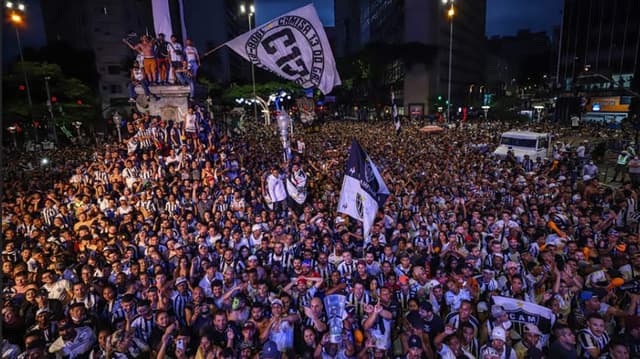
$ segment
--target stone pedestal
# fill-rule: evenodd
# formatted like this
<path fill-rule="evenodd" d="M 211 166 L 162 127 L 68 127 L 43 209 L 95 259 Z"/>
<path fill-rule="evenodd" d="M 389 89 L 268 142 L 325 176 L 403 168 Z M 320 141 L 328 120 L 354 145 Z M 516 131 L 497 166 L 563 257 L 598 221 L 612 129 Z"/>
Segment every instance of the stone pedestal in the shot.
<path fill-rule="evenodd" d="M 183 121 L 184 119 L 180 114 L 186 114 L 188 107 L 189 86 L 176 85 L 160 86 L 151 85 L 150 88 L 151 93 L 161 97 L 156 101 L 153 96 L 147 102 L 142 86 L 137 86 L 135 90 L 137 94 L 136 105 L 137 110 L 141 112 L 149 111 L 150 115 L 155 116 L 160 116 L 164 120 Z"/>

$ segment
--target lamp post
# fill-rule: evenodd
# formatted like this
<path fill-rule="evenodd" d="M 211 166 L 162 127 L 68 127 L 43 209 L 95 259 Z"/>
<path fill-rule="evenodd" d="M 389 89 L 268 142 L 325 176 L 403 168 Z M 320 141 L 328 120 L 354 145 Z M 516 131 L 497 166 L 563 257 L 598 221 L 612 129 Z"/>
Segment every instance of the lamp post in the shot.
<path fill-rule="evenodd" d="M 122 141 L 120 125 L 121 117 L 117 111 L 113 113 L 112 119 L 116 128 L 118 139 L 118 143 L 119 145 Z"/>
<path fill-rule="evenodd" d="M 77 132 L 78 140 L 79 141 L 81 136 L 80 129 L 81 125 L 82 127 L 82 123 L 78 121 L 75 121 L 71 124 L 76 128 Z"/>
<path fill-rule="evenodd" d="M 17 127 L 15 126 L 11 126 L 6 129 L 12 134 L 12 136 L 14 149 L 17 149 L 17 142 L 16 137 Z"/>
<path fill-rule="evenodd" d="M 209 95 L 206 100 L 207 107 L 207 111 L 209 115 L 210 118 L 212 118 L 211 108 L 213 104 L 213 101 L 211 97 Z"/>
<path fill-rule="evenodd" d="M 27 98 L 29 110 L 29 115 L 31 118 L 32 112 L 32 102 L 29 81 L 26 72 L 24 58 L 21 43 L 19 32 L 19 26 L 23 25 L 25 16 L 24 15 L 26 8 L 23 3 L 15 3 L 10 1 L 6 1 L 5 4 L 6 9 L 9 16 L 9 20 L 13 25 L 15 30 L 17 42 L 21 64 L 24 81 L 27 94 Z"/>
<path fill-rule="evenodd" d="M 544 106 L 540 105 L 535 105 L 533 106 L 537 113 L 537 122 L 539 123 L 540 121 L 541 113 L 544 108 Z"/>
<path fill-rule="evenodd" d="M 58 142 L 57 133 L 54 115 L 52 106 L 50 90 L 49 84 L 49 80 L 52 79 L 48 76 L 44 76 L 45 82 L 45 86 L 47 97 L 46 105 L 50 116 L 51 125 L 54 142 L 57 146 Z"/>
<path fill-rule="evenodd" d="M 481 106 L 481 107 L 484 112 L 485 121 L 487 119 L 489 108 L 490 110 L 490 106 L 486 105 L 485 105 Z"/>
<path fill-rule="evenodd" d="M 452 58 L 453 54 L 452 50 L 453 38 L 453 19 L 455 14 L 455 10 L 453 4 L 455 0 L 443 0 L 443 4 L 447 5 L 448 3 L 449 8 L 447 14 L 450 23 L 449 50 L 448 76 L 447 103 L 447 121 L 451 121 L 451 90 L 452 68 Z"/>
<path fill-rule="evenodd" d="M 245 4 L 240 4 L 240 10 L 241 14 L 247 14 L 248 26 L 249 31 L 253 30 L 252 29 L 252 24 L 251 19 L 255 14 L 255 8 L 253 4 L 249 5 L 248 12 Z M 254 98 L 256 98 L 255 68 L 253 64 L 255 63 L 251 62 L 251 69 L 252 89 L 252 93 Z M 257 122 L 258 117 L 257 116 L 258 112 L 257 111 L 257 105 L 254 101 L 253 110 L 254 108 L 254 118 Z"/>

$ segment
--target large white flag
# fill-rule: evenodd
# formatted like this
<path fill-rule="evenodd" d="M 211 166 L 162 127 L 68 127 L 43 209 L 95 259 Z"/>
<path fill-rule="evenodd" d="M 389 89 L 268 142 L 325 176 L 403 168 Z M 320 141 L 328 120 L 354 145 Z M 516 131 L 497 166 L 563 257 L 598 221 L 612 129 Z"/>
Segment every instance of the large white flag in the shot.
<path fill-rule="evenodd" d="M 515 330 L 521 335 L 523 334 L 523 329 L 526 324 L 535 324 L 543 334 L 542 339 L 543 343 L 548 340 L 552 328 L 557 318 L 551 309 L 532 303 L 512 298 L 499 296 L 492 296 L 493 303 L 503 306 Z"/>
<path fill-rule="evenodd" d="M 338 207 L 338 212 L 344 213 L 355 219 L 363 221 L 363 236 L 368 237 L 378 210 L 385 202 L 390 192 L 376 167 L 357 141 L 353 140 L 347 162 L 346 170 L 340 195 Z"/>
<path fill-rule="evenodd" d="M 342 84 L 336 68 L 335 60 L 324 30 L 313 4 L 303 7 L 285 14 L 247 32 L 226 43 L 235 52 L 255 65 L 296 83 L 306 89 L 316 87 L 324 94 L 328 94 L 336 86 Z"/>

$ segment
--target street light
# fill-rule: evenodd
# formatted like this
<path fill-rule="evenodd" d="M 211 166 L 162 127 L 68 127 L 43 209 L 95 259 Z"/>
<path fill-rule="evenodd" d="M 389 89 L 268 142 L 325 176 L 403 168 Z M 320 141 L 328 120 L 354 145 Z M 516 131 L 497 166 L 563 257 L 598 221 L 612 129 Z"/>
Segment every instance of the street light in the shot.
<path fill-rule="evenodd" d="M 487 118 L 488 112 L 490 108 L 490 106 L 486 105 L 485 105 L 481 106 L 481 107 L 484 112 L 485 121 Z"/>
<path fill-rule="evenodd" d="M 57 145 L 58 143 L 57 133 L 54 115 L 52 106 L 50 89 L 49 84 L 49 80 L 52 79 L 48 76 L 44 77 L 45 82 L 45 86 L 47 97 L 46 105 L 49 112 L 51 122 L 51 126 L 53 134 L 54 143 Z"/>
<path fill-rule="evenodd" d="M 535 105 L 533 106 L 537 113 L 537 120 L 538 124 L 540 122 L 540 118 L 542 110 L 545 108 L 543 105 Z"/>
<path fill-rule="evenodd" d="M 249 31 L 253 30 L 252 29 L 252 24 L 251 19 L 255 14 L 255 8 L 253 4 L 250 5 L 248 11 L 244 3 L 240 4 L 240 5 L 240 10 L 241 14 L 247 14 L 248 26 Z M 253 92 L 252 93 L 254 98 L 256 98 L 256 94 L 255 71 L 254 64 L 255 63 L 251 62 L 251 70 L 252 88 Z M 257 118 L 258 120 L 257 111 L 257 105 L 254 101 L 253 109 L 254 107 L 254 117 L 257 122 Z"/>
<path fill-rule="evenodd" d="M 14 148 L 17 149 L 17 142 L 16 137 L 17 127 L 15 126 L 11 126 L 6 129 L 12 134 L 13 144 Z"/>
<path fill-rule="evenodd" d="M 78 137 L 78 141 L 79 141 L 81 136 L 80 129 L 81 125 L 82 127 L 82 122 L 76 121 L 72 122 L 72 124 L 75 128 L 76 128 Z"/>
<path fill-rule="evenodd" d="M 29 110 L 29 117 L 32 117 L 32 108 L 33 110 L 30 88 L 26 72 L 24 58 L 20 39 L 18 27 L 24 25 L 24 13 L 26 9 L 25 5 L 21 3 L 14 3 L 8 0 L 5 4 L 9 14 L 9 20 L 13 25 L 15 30 L 21 65 L 27 93 L 27 98 Z"/>
<path fill-rule="evenodd" d="M 210 119 L 212 116 L 211 112 L 211 108 L 213 105 L 213 101 L 211 97 L 209 95 L 206 100 L 207 106 L 207 111 L 209 114 Z"/>
<path fill-rule="evenodd" d="M 448 4 L 449 8 L 447 12 L 447 15 L 449 19 L 450 25 L 449 48 L 448 78 L 447 101 L 447 121 L 451 121 L 450 111 L 451 107 L 451 90 L 452 68 L 452 60 L 453 52 L 452 54 L 453 32 L 453 19 L 455 15 L 455 9 L 453 5 L 454 0 L 443 0 L 443 4 Z"/>
<path fill-rule="evenodd" d="M 113 121 L 117 131 L 118 141 L 119 145 L 122 141 L 120 125 L 121 117 L 117 111 L 113 113 L 112 119 Z"/>

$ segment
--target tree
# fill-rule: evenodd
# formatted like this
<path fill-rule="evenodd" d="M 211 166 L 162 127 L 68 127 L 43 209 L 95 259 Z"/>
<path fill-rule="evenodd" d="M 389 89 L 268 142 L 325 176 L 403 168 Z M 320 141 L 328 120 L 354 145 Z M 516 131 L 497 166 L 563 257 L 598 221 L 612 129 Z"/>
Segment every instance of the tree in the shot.
<path fill-rule="evenodd" d="M 370 104 L 385 103 L 389 101 L 389 88 L 395 81 L 391 75 L 392 68 L 398 65 L 406 69 L 416 65 L 424 65 L 428 68 L 432 66 L 437 54 L 437 47 L 416 42 L 393 44 L 378 42 L 373 42 L 365 45 L 363 49 L 354 55 L 338 59 L 337 63 L 343 82 L 343 86 L 337 92 L 340 98 L 349 99 L 349 102 L 357 102 Z"/>
<path fill-rule="evenodd" d="M 43 117 L 48 117 L 47 98 L 45 77 L 49 77 L 51 101 L 57 126 L 68 126 L 71 122 L 79 121 L 87 124 L 97 119 L 97 113 L 95 108 L 96 98 L 90 87 L 78 79 L 64 75 L 60 66 L 55 64 L 32 62 L 25 62 L 24 67 L 29 81 L 33 105 L 31 116 L 28 107 L 22 69 L 22 63 L 15 63 L 5 75 L 2 82 L 4 99 L 4 105 L 2 111 L 3 118 L 16 123 L 28 130 L 33 128 L 34 124 L 32 120 L 39 122 Z"/>

